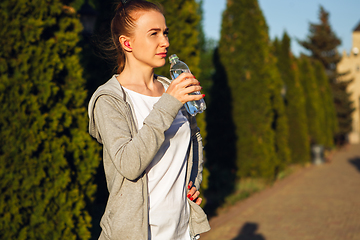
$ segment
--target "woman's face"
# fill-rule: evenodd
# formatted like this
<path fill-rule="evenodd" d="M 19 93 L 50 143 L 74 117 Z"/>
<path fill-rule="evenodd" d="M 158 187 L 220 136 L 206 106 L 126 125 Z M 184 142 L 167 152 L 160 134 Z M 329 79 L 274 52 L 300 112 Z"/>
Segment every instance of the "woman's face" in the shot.
<path fill-rule="evenodd" d="M 169 46 L 168 33 L 168 28 L 167 28 L 164 16 L 160 12 L 154 11 L 145 11 L 140 13 L 140 16 L 136 22 L 136 26 L 133 33 L 133 36 L 130 41 L 131 41 L 132 53 L 135 58 L 142 63 L 151 67 L 154 68 L 160 67 L 164 65 L 166 61 L 167 51 Z"/>

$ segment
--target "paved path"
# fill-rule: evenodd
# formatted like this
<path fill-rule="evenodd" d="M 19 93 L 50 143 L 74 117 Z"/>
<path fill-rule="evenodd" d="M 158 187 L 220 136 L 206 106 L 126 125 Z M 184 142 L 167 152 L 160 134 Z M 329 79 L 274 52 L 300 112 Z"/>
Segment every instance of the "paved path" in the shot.
<path fill-rule="evenodd" d="M 360 145 L 351 145 L 335 153 L 331 162 L 320 166 L 313 166 L 300 170 L 269 188 L 237 204 L 218 216 L 211 219 L 210 223 L 212 227 L 211 231 L 202 235 L 200 240 L 351 240 L 360 240 Z"/>

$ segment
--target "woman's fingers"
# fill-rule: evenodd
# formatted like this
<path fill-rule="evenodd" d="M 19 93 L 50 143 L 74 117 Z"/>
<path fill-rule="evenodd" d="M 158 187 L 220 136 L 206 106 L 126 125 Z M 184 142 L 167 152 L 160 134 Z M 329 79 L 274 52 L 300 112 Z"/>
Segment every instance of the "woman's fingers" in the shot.
<path fill-rule="evenodd" d="M 188 86 L 183 89 L 185 95 L 186 94 L 190 94 L 197 91 L 201 91 L 202 89 L 203 88 L 199 85 L 190 85 L 192 86 Z"/>
<path fill-rule="evenodd" d="M 202 198 L 199 198 L 200 193 L 195 187 L 191 187 L 193 186 L 193 182 L 191 180 L 190 183 L 189 182 L 188 187 L 189 191 L 187 196 L 190 200 L 195 202 L 196 204 L 200 205 L 202 201 Z"/>
<path fill-rule="evenodd" d="M 197 190 L 192 196 L 190 199 L 192 201 L 196 199 L 197 199 L 200 194 L 199 190 L 198 192 Z"/>
<path fill-rule="evenodd" d="M 200 194 L 199 190 L 198 192 L 197 189 L 194 187 L 192 187 L 188 193 L 187 197 L 192 201 L 196 199 Z"/>
<path fill-rule="evenodd" d="M 183 77 L 176 82 L 174 83 L 176 84 L 180 87 L 178 88 L 186 88 L 190 86 L 196 85 L 200 85 L 200 82 L 192 76 L 188 77 Z"/>
<path fill-rule="evenodd" d="M 173 82 L 182 82 L 189 79 L 193 79 L 197 80 L 196 79 L 191 73 L 183 73 L 181 74 L 177 77 L 177 78 L 172 81 Z"/>
<path fill-rule="evenodd" d="M 188 192 L 187 197 L 191 200 L 195 199 L 193 197 L 196 192 L 197 191 L 195 187 L 192 187 Z M 192 198 L 194 199 L 191 199 Z"/>
<path fill-rule="evenodd" d="M 200 94 L 201 95 L 191 94 L 193 93 L 201 90 L 202 88 L 200 85 L 199 81 L 196 80 L 192 74 L 188 73 L 184 73 L 179 76 L 179 77 L 172 81 L 168 88 L 166 92 L 169 94 L 173 96 L 183 103 L 185 103 L 189 101 L 194 101 L 202 99 L 205 96 Z"/>
<path fill-rule="evenodd" d="M 197 205 L 200 205 L 202 201 L 202 198 L 197 198 L 195 202 Z"/>
<path fill-rule="evenodd" d="M 195 86 L 200 87 L 200 84 L 198 80 L 196 80 L 192 75 L 188 77 L 184 76 L 182 76 L 175 80 L 170 84 L 169 88 L 174 88 L 174 90 L 185 90 L 185 89 L 189 91 L 188 87 Z"/>

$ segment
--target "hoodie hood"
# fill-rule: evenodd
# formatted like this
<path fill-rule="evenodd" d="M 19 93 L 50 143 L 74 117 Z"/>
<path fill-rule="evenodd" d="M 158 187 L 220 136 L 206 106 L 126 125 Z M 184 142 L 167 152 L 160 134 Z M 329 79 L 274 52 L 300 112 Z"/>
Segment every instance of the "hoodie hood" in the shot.
<path fill-rule="evenodd" d="M 94 93 L 91 98 L 89 102 L 88 108 L 89 124 L 89 134 L 93 137 L 100 143 L 102 144 L 101 136 L 97 130 L 95 123 L 94 114 L 94 110 L 96 102 L 99 97 L 103 95 L 109 95 L 124 103 L 128 102 L 129 104 L 129 98 L 126 92 L 125 92 L 116 78 L 119 75 L 113 75 L 111 79 L 110 79 L 104 84 L 98 87 L 98 88 Z M 171 82 L 170 80 L 164 77 L 155 75 L 155 78 L 165 86 L 163 87 L 167 87 Z"/>

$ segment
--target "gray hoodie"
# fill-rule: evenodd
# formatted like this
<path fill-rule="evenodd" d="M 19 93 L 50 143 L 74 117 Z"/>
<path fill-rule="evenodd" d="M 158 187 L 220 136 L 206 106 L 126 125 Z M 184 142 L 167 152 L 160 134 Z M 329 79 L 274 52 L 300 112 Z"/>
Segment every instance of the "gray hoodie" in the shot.
<path fill-rule="evenodd" d="M 109 196 L 105 212 L 101 220 L 102 233 L 99 239 L 113 240 L 117 239 L 148 240 L 148 194 L 147 179 L 145 171 L 160 148 L 165 138 L 164 132 L 170 127 L 180 109 L 190 122 L 192 136 L 188 154 L 188 165 L 186 182 L 194 181 L 194 186 L 199 189 L 202 178 L 203 161 L 202 150 L 202 140 L 194 117 L 190 116 L 184 108 L 182 103 L 165 92 L 145 120 L 142 128 L 138 131 L 137 123 L 130 98 L 121 86 L 115 75 L 107 82 L 98 88 L 90 100 L 88 109 L 89 119 L 89 133 L 103 145 L 103 159 Z M 194 237 L 199 234 L 211 230 L 207 218 L 201 207 L 188 199 L 190 206 L 190 234 Z M 166 77 L 155 76 L 164 86 L 168 86 L 170 82 Z"/>

